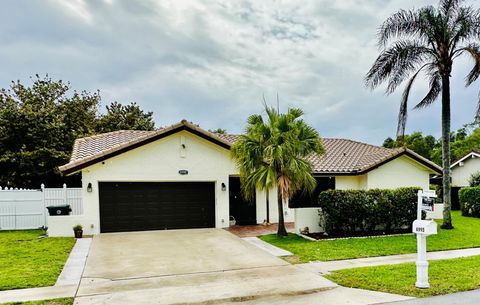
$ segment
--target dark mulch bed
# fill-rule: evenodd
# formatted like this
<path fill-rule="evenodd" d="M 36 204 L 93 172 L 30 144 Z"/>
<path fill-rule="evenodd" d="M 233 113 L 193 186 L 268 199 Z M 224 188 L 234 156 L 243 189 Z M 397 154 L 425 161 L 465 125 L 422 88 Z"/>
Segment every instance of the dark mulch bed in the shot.
<path fill-rule="evenodd" d="M 346 233 L 337 233 L 327 234 L 329 235 L 322 233 L 312 233 L 304 234 L 307 236 L 318 240 L 325 239 L 341 238 L 358 237 L 382 236 L 387 235 L 401 234 L 405 234 L 412 233 L 411 229 L 395 229 L 397 230 L 380 231 L 360 232 L 344 234 Z"/>

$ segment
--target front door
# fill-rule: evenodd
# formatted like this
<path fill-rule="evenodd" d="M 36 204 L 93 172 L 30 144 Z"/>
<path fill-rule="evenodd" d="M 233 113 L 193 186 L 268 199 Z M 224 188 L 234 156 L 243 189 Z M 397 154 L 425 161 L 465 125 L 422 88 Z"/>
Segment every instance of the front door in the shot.
<path fill-rule="evenodd" d="M 250 200 L 246 200 L 243 195 L 241 191 L 241 185 L 239 177 L 229 177 L 230 205 L 230 214 L 236 221 L 236 225 L 252 225 L 257 223 L 256 216 L 256 210 L 255 197 Z"/>

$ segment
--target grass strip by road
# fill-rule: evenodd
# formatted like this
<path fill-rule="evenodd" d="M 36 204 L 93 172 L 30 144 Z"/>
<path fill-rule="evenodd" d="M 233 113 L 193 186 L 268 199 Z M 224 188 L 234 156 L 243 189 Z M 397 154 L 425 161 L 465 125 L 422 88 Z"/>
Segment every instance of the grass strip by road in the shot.
<path fill-rule="evenodd" d="M 416 237 L 412 234 L 398 236 L 363 238 L 357 238 L 315 241 L 307 240 L 295 234 L 291 234 L 287 237 L 280 238 L 273 234 L 259 237 L 263 240 L 273 245 L 286 250 L 294 254 L 294 258 L 286 259 L 294 263 L 306 263 L 312 261 L 326 261 L 390 255 L 412 253 L 416 253 Z M 459 211 L 452 211 L 452 218 L 455 229 L 451 230 L 442 230 L 439 226 L 438 234 L 427 238 L 427 251 L 436 251 L 480 247 L 480 218 L 463 217 Z"/>
<path fill-rule="evenodd" d="M 416 297 L 422 297 L 447 294 L 452 293 L 476 289 L 480 288 L 480 256 L 473 256 L 473 257 L 433 261 L 429 262 L 429 281 L 431 288 L 427 289 L 420 289 L 415 287 L 416 275 L 416 270 L 415 263 L 402 264 L 339 270 L 324 276 L 342 286 L 385 292 Z"/>
<path fill-rule="evenodd" d="M 42 230 L 23 230 L 21 231 L 0 231 L 0 290 L 4 290 L 48 286 L 54 285 L 75 243 L 75 238 L 48 238 L 50 237 L 38 238 L 45 232 Z"/>
<path fill-rule="evenodd" d="M 39 301 L 19 302 L 8 303 L 4 303 L 0 304 L 1 305 L 72 305 L 75 299 L 71 298 L 61 298 L 63 299 L 58 299 Z"/>

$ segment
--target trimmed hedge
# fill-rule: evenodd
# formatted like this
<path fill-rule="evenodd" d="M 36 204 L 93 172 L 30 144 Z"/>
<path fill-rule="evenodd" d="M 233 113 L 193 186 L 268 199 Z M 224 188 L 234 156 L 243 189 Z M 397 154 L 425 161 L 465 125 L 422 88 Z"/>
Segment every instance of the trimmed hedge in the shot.
<path fill-rule="evenodd" d="M 467 187 L 459 189 L 459 198 L 462 214 L 464 216 L 469 216 L 476 217 L 480 218 L 480 187 Z"/>
<path fill-rule="evenodd" d="M 319 194 L 319 204 L 322 209 L 324 220 L 325 229 L 329 234 L 348 235 L 354 235 L 360 232 L 387 231 L 411 227 L 413 221 L 416 217 L 417 192 L 420 188 L 412 187 L 407 188 L 391 189 L 355 190 L 328 190 Z"/>

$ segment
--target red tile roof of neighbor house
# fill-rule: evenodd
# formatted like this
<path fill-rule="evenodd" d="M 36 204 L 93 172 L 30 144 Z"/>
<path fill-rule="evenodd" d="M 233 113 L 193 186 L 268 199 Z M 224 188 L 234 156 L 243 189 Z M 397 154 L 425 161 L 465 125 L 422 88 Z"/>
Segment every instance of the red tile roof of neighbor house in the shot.
<path fill-rule="evenodd" d="M 154 131 L 130 131 L 124 130 L 106 133 L 78 139 L 75 142 L 69 163 L 58 168 L 66 174 L 72 173 L 111 157 L 182 130 L 186 130 L 223 147 L 227 149 L 231 147 L 240 135 L 211 133 L 190 122 L 184 120 L 179 123 Z M 402 155 L 407 155 L 437 173 L 441 173 L 442 169 L 434 163 L 410 150 L 403 148 L 390 149 L 346 139 L 324 138 L 322 140 L 325 150 L 323 155 L 312 154 L 306 158 L 311 162 L 315 174 L 332 175 L 351 175 L 364 173 Z"/>

